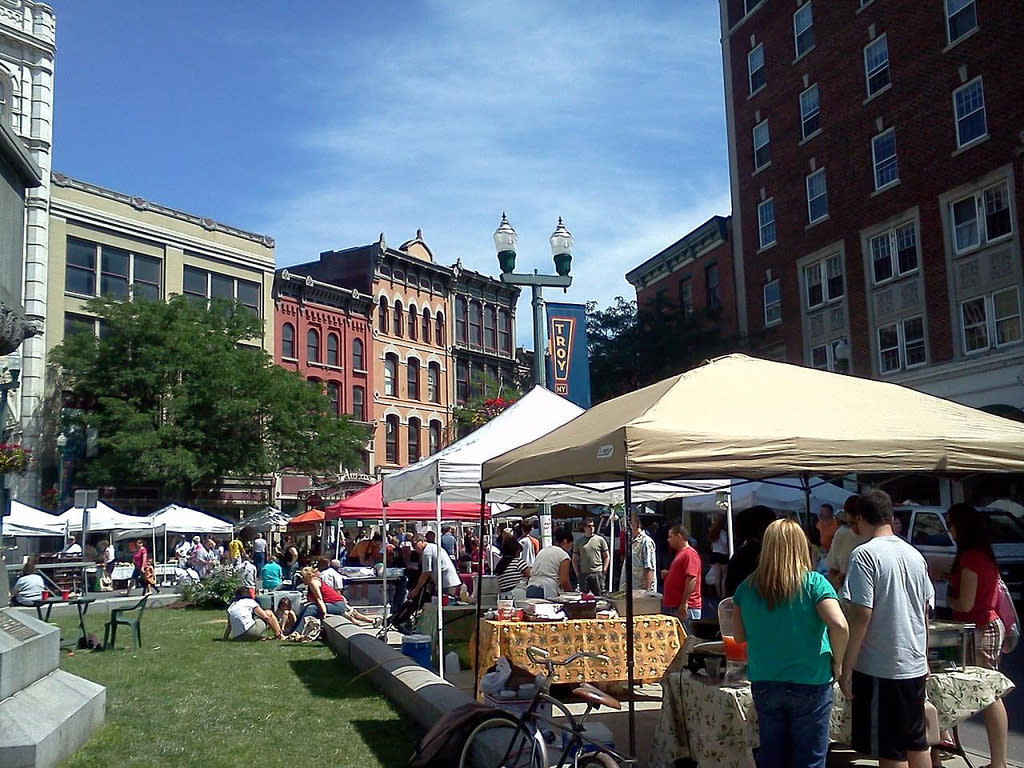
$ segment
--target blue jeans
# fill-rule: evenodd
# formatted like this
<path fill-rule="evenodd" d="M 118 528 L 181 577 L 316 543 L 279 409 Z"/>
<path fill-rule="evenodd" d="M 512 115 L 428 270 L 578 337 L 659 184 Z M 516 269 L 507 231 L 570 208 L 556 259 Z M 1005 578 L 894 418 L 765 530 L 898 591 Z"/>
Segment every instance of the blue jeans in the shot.
<path fill-rule="evenodd" d="M 829 739 L 829 717 L 833 701 L 833 689 L 831 684 L 813 685 L 783 682 L 752 682 L 753 700 L 757 714 L 760 743 L 757 762 L 758 768 L 825 768 Z"/>
<path fill-rule="evenodd" d="M 257 570 L 257 575 L 261 575 L 263 567 L 266 561 L 266 554 L 257 552 L 258 553 L 253 553 L 252 560 Z"/>
<path fill-rule="evenodd" d="M 298 617 L 293 631 L 301 634 L 307 617 L 312 616 L 321 620 L 324 618 L 318 606 L 315 602 L 307 602 L 303 607 Z M 328 614 L 341 616 L 345 614 L 347 608 L 345 603 L 340 602 L 338 603 L 325 603 Z"/>

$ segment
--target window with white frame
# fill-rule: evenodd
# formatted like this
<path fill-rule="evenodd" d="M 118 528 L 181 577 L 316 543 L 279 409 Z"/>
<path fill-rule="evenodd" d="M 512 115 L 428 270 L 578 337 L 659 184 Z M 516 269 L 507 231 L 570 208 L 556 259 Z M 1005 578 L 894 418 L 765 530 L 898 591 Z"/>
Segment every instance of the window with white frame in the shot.
<path fill-rule="evenodd" d="M 282 349 L 282 358 L 295 359 L 295 330 L 293 325 L 289 323 L 284 323 L 282 327 L 282 331 L 281 335 L 282 341 L 281 349 Z"/>
<path fill-rule="evenodd" d="M 769 198 L 758 205 L 759 247 L 764 248 L 775 243 L 776 238 L 774 208 L 773 199 Z"/>
<path fill-rule="evenodd" d="M 818 85 L 814 84 L 802 92 L 799 97 L 802 133 L 802 138 L 806 139 L 820 129 L 820 109 Z"/>
<path fill-rule="evenodd" d="M 844 342 L 842 339 L 833 339 L 827 343 L 811 347 L 810 352 L 810 366 L 815 369 L 831 371 L 834 372 L 846 370 L 848 366 L 846 360 L 839 357 L 837 351 Z"/>
<path fill-rule="evenodd" d="M 827 216 L 828 212 L 827 191 L 825 169 L 821 168 L 806 177 L 806 187 L 808 218 L 808 223 L 813 223 Z"/>
<path fill-rule="evenodd" d="M 891 128 L 872 138 L 872 153 L 875 190 L 880 189 L 899 180 L 898 163 L 894 129 Z"/>
<path fill-rule="evenodd" d="M 352 342 L 352 370 L 361 371 L 365 370 L 364 365 L 364 345 L 362 340 L 358 338 L 354 338 Z"/>
<path fill-rule="evenodd" d="M 764 49 L 763 44 L 757 44 L 748 54 L 748 72 L 749 92 L 751 95 L 766 85 L 766 79 L 764 53 Z"/>
<path fill-rule="evenodd" d="M 978 77 L 954 91 L 953 96 L 956 124 L 957 146 L 962 147 L 987 135 L 987 123 L 982 78 Z"/>
<path fill-rule="evenodd" d="M 920 315 L 882 326 L 877 329 L 879 360 L 879 371 L 883 374 L 916 367 L 927 362 L 927 358 L 924 334 L 923 319 Z"/>
<path fill-rule="evenodd" d="M 65 292 L 87 296 L 102 296 L 116 299 L 141 298 L 154 301 L 162 299 L 162 265 L 160 259 L 68 236 L 66 245 Z"/>
<path fill-rule="evenodd" d="M 945 0 L 945 12 L 948 42 L 952 44 L 964 37 L 977 27 L 977 16 L 975 0 Z"/>
<path fill-rule="evenodd" d="M 770 161 L 770 147 L 769 143 L 770 139 L 768 121 L 764 120 L 756 125 L 753 129 L 753 155 L 755 171 L 764 168 Z"/>
<path fill-rule="evenodd" d="M 811 2 L 807 2 L 794 13 L 793 17 L 794 37 L 796 58 L 798 58 L 803 55 L 814 46 L 814 35 Z"/>
<path fill-rule="evenodd" d="M 397 374 L 398 376 L 398 360 L 397 355 L 389 354 L 385 356 L 384 373 L 384 395 L 394 397 L 398 395 Z"/>
<path fill-rule="evenodd" d="M 953 202 L 950 207 L 950 213 L 954 246 L 956 253 L 963 253 L 1003 238 L 1012 233 L 1012 218 L 1010 208 L 1008 183 L 1002 181 Z"/>
<path fill-rule="evenodd" d="M 814 309 L 830 302 L 840 299 L 844 296 L 844 279 L 840 255 L 836 253 L 826 257 L 805 267 L 804 272 L 806 296 L 806 305 L 808 309 Z"/>
<path fill-rule="evenodd" d="M 872 96 L 890 84 L 890 74 L 886 35 L 883 34 L 864 47 L 864 60 L 867 96 Z"/>
<path fill-rule="evenodd" d="M 763 286 L 764 314 L 765 327 L 781 323 L 781 301 L 780 284 L 778 278 L 768 283 Z"/>
<path fill-rule="evenodd" d="M 427 393 L 427 399 L 431 402 L 436 403 L 440 403 L 440 365 L 436 362 L 430 362 L 428 366 Z"/>
<path fill-rule="evenodd" d="M 869 245 L 872 264 L 872 274 L 875 285 L 883 283 L 895 277 L 900 277 L 917 270 L 919 263 L 916 238 L 916 223 L 906 222 L 870 238 Z"/>
<path fill-rule="evenodd" d="M 961 303 L 961 316 L 964 350 L 966 354 L 1020 342 L 1022 337 L 1020 301 L 1017 287 L 1012 287 L 994 293 L 970 299 Z"/>

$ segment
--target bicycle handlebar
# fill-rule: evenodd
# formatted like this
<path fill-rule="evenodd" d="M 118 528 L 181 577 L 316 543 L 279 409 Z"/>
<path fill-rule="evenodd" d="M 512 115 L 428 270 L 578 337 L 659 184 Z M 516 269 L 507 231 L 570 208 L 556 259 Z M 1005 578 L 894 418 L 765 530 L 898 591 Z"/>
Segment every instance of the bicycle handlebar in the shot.
<path fill-rule="evenodd" d="M 579 652 L 559 661 L 550 660 L 550 655 L 545 649 L 535 646 L 529 646 L 526 650 L 526 654 L 529 660 L 536 664 L 544 664 L 550 671 L 556 666 L 566 666 L 579 659 L 584 658 L 592 660 L 604 664 L 610 664 L 611 660 L 608 656 L 589 652 Z"/>

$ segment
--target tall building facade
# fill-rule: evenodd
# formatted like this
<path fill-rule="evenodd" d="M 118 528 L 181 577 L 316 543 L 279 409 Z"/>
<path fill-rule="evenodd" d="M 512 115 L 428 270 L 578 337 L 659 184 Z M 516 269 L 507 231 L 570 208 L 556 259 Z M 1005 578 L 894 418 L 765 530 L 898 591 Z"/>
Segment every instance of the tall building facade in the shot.
<path fill-rule="evenodd" d="M 724 336 L 736 336 L 736 293 L 733 273 L 730 217 L 715 216 L 626 274 L 626 280 L 635 287 L 638 308 L 664 304 L 677 307 L 684 313 L 714 313 L 718 318 L 718 326 Z"/>
<path fill-rule="evenodd" d="M 275 336 L 274 360 L 279 366 L 299 373 L 302 377 L 323 387 L 333 412 L 339 416 L 346 414 L 354 421 L 369 427 L 373 418 L 371 399 L 375 383 L 374 379 L 372 321 L 375 305 L 371 294 L 340 287 L 282 269 L 277 271 L 273 287 Z M 322 490 L 312 486 L 308 476 L 283 473 L 276 498 L 283 508 L 293 507 L 308 494 Z M 353 473 L 366 476 L 373 472 L 373 457 L 368 445 L 360 466 L 338 467 L 348 477 Z"/>
<path fill-rule="evenodd" d="M 382 234 L 377 243 L 321 253 L 318 261 L 289 266 L 287 271 L 373 297 L 372 343 L 366 350 L 366 364 L 373 386 L 367 390 L 366 415 L 373 427 L 373 465 L 378 472 L 398 468 L 430 454 L 442 447 L 451 412 L 452 361 L 449 300 L 454 278 L 453 269 L 436 263 L 431 251 L 418 231 L 417 236 L 396 248 L 388 247 Z"/>
<path fill-rule="evenodd" d="M 38 453 L 42 426 L 41 412 L 45 394 L 45 330 L 42 322 L 47 316 L 48 217 L 52 147 L 53 88 L 56 23 L 53 11 L 45 4 L 31 0 L 4 0 L 0 5 L 0 118 L 24 144 L 32 161 L 41 172 L 41 183 L 27 191 L 24 210 L 24 247 L 15 254 L 15 258 L 23 259 L 22 280 L 9 290 L 16 295 L 27 318 L 36 323 L 39 334 L 27 339 L 14 354 L 19 355 L 22 368 L 20 388 L 13 393 L 8 404 L 18 424 L 14 437 Z M 29 503 L 38 502 L 40 490 L 38 465 L 35 461 L 26 476 L 17 478 L 14 496 Z"/>
<path fill-rule="evenodd" d="M 733 214 L 733 251 L 740 331 L 750 336 L 757 355 L 897 382 L 974 406 L 1019 415 L 1024 403 L 1024 345 L 1022 341 L 1021 179 L 1024 144 L 1024 93 L 1007 58 L 1024 34 L 1024 6 L 987 0 L 921 3 L 916 0 L 790 0 L 720 0 Z"/>

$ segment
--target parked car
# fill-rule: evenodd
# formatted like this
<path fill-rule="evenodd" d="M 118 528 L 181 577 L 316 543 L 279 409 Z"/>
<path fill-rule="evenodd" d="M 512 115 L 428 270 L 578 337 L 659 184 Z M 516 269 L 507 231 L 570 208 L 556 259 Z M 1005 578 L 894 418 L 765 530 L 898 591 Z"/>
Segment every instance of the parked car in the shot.
<path fill-rule="evenodd" d="M 929 506 L 902 506 L 894 509 L 894 515 L 902 525 L 902 536 L 923 554 L 931 571 L 946 572 L 950 570 L 956 554 L 956 546 L 949 532 L 946 517 L 946 508 Z M 1007 585 L 1015 601 L 1020 601 L 1024 592 L 1024 525 L 1009 512 L 997 508 L 981 508 L 988 517 L 993 547 L 1003 580 Z M 936 597 L 938 605 L 945 605 L 946 582 L 936 582 Z"/>

